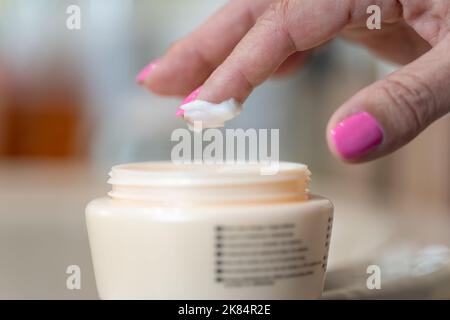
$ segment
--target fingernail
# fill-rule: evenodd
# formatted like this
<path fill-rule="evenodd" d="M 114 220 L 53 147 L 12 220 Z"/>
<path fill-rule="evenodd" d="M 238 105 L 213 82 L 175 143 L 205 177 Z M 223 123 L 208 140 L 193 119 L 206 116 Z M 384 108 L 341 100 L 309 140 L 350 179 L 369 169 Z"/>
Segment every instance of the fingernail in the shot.
<path fill-rule="evenodd" d="M 176 112 L 176 116 L 179 117 L 180 117 L 184 114 L 184 110 L 179 108 L 178 108 Z"/>
<path fill-rule="evenodd" d="M 136 82 L 140 83 L 138 84 L 143 84 L 148 76 L 155 68 L 156 67 L 159 60 L 159 59 L 153 61 L 149 64 L 143 69 L 139 72 L 136 78 Z"/>
<path fill-rule="evenodd" d="M 341 122 L 330 132 L 337 152 L 345 159 L 354 159 L 366 154 L 380 144 L 383 139 L 383 132 L 381 127 L 375 118 L 366 112 L 359 112 L 347 118 Z"/>
<path fill-rule="evenodd" d="M 181 106 L 185 104 L 189 103 L 195 100 L 198 96 L 202 87 L 203 86 L 200 86 L 189 94 L 182 102 L 180 105 Z M 179 117 L 183 115 L 185 110 L 178 108 L 176 114 L 177 117 Z"/>
<path fill-rule="evenodd" d="M 202 87 L 201 85 L 200 87 L 199 87 L 193 91 L 182 101 L 181 105 L 183 105 L 191 102 L 195 100 L 198 96 Z"/>

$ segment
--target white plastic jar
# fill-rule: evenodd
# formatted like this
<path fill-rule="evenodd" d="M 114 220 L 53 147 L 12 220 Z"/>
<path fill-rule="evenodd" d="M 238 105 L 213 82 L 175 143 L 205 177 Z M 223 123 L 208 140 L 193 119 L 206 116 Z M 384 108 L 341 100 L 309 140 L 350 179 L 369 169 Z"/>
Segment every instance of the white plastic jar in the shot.
<path fill-rule="evenodd" d="M 320 196 L 310 195 L 308 189 L 310 173 L 305 165 L 292 163 L 281 163 L 278 173 L 274 175 L 261 175 L 259 165 L 176 165 L 169 162 L 156 162 L 119 165 L 112 168 L 109 183 L 113 185 L 108 197 L 96 199 L 89 203 L 86 210 L 87 225 L 98 291 L 101 299 L 315 299 L 321 296 L 326 267 L 333 212 L 333 207 L 330 201 Z"/>

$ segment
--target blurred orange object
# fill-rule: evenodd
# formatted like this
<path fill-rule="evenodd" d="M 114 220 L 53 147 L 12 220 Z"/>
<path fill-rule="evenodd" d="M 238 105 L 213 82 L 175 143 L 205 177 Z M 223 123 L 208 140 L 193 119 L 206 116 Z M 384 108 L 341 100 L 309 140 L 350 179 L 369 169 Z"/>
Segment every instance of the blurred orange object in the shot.
<path fill-rule="evenodd" d="M 21 82 L 8 76 L 8 83 L 3 86 L 6 96 L 0 115 L 2 119 L 0 123 L 2 128 L 0 134 L 4 143 L 0 143 L 0 154 L 7 157 L 34 158 L 78 158 L 84 154 L 80 142 L 80 132 L 82 111 L 81 98 L 77 91 L 77 84 L 60 74 L 44 77 L 40 77 L 39 81 Z"/>

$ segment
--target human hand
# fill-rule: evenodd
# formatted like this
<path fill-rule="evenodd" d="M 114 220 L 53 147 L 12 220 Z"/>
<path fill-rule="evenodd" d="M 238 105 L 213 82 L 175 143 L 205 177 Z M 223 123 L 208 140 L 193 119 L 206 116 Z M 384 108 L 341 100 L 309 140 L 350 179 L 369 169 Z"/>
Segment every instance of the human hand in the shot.
<path fill-rule="evenodd" d="M 258 0 L 233 0 L 188 36 L 174 44 L 163 57 L 147 66 L 138 76 L 138 81 L 156 93 L 166 95 L 185 95 L 202 84 L 201 89 L 190 95 L 190 99 L 199 99 L 218 103 L 233 97 L 240 102 L 244 101 L 254 88 L 274 74 L 285 74 L 301 66 L 311 50 L 338 36 L 361 43 L 381 57 L 406 65 L 399 70 L 361 90 L 338 109 L 329 121 L 327 128 L 328 145 L 335 156 L 349 162 L 361 162 L 371 160 L 392 152 L 409 142 L 430 124 L 450 111 L 450 1 L 445 0 Z M 377 4 L 381 9 L 382 25 L 381 30 L 368 30 L 366 26 L 367 6 Z"/>

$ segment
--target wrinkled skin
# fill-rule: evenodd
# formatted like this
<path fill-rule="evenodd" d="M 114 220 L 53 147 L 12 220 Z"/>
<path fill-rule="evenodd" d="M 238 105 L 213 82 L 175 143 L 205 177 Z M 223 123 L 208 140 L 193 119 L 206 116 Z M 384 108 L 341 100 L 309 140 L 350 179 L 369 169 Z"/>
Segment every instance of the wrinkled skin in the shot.
<path fill-rule="evenodd" d="M 363 89 L 341 106 L 330 119 L 327 129 L 328 143 L 331 151 L 339 158 L 329 133 L 341 120 L 359 111 L 367 111 L 376 118 L 383 128 L 384 136 L 381 145 L 373 151 L 349 162 L 361 162 L 371 160 L 392 152 L 407 143 L 434 121 L 448 113 L 450 108 L 450 0 L 281 0 L 233 0 L 192 33 L 174 44 L 158 62 L 158 66 L 145 80 L 145 85 L 153 92 L 165 95 L 185 95 L 203 83 L 199 98 L 216 103 L 233 97 L 243 102 L 254 88 L 274 74 L 282 75 L 301 67 L 310 51 L 328 41 L 340 36 L 363 45 L 379 56 L 405 66 L 387 77 Z M 368 30 L 366 23 L 368 16 L 367 7 L 373 4 L 380 6 L 382 13 L 382 30 Z"/>

